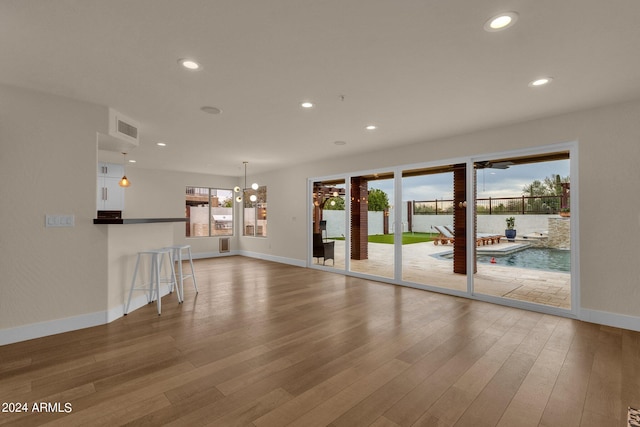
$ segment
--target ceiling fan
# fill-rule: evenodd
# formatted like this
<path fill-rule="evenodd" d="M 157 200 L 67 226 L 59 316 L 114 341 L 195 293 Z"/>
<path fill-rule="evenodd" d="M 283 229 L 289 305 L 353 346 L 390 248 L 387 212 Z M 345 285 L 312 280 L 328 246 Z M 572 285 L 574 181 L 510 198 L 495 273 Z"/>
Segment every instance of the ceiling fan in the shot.
<path fill-rule="evenodd" d="M 510 166 L 515 164 L 514 162 L 510 161 L 499 161 L 495 162 L 491 161 L 483 161 L 479 162 L 476 162 L 476 168 L 481 169 L 487 168 L 498 169 L 508 169 Z"/>

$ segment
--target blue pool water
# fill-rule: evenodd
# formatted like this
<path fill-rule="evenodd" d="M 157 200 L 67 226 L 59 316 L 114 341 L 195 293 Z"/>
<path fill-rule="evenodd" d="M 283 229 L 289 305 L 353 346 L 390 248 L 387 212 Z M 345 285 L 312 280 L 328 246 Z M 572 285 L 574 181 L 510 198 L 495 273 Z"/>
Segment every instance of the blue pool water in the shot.
<path fill-rule="evenodd" d="M 523 268 L 544 270 L 549 271 L 570 272 L 570 251 L 546 248 L 527 248 L 509 254 L 497 255 L 481 254 L 477 253 L 477 263 L 483 263 L 490 264 L 492 258 L 495 258 L 495 265 L 509 266 Z M 443 258 L 452 258 L 452 253 L 440 256 Z"/>

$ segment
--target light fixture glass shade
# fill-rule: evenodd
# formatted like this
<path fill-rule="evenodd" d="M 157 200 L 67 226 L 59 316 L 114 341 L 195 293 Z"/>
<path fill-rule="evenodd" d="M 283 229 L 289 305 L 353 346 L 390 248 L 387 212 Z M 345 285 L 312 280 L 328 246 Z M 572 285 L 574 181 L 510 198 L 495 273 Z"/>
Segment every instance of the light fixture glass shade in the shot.
<path fill-rule="evenodd" d="M 257 183 L 253 183 L 251 186 L 252 189 L 254 190 L 258 190 L 259 186 Z"/>
<path fill-rule="evenodd" d="M 119 186 L 123 187 L 125 188 L 130 186 L 131 184 L 129 180 L 127 179 L 126 174 L 126 152 L 122 152 L 123 156 L 123 176 L 119 182 Z"/>
<path fill-rule="evenodd" d="M 235 186 L 234 188 L 234 192 L 237 193 L 238 193 L 242 190 L 241 189 L 239 186 Z"/>
<path fill-rule="evenodd" d="M 251 195 L 250 197 L 250 201 L 253 202 L 257 201 L 257 196 L 255 195 Z"/>
<path fill-rule="evenodd" d="M 242 196 L 237 196 L 235 200 L 237 201 L 235 202 L 241 203 L 242 201 Z"/>

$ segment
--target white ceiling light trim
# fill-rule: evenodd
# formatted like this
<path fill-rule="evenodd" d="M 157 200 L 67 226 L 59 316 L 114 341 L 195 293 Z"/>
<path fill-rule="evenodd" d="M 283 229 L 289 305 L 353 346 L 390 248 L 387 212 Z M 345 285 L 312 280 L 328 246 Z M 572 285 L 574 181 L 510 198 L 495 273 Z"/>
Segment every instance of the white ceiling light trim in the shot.
<path fill-rule="evenodd" d="M 485 31 L 491 32 L 495 32 L 504 30 L 513 26 L 517 22 L 518 18 L 518 14 L 515 12 L 505 12 L 494 16 L 485 22 L 484 27 Z"/>
<path fill-rule="evenodd" d="M 200 108 L 200 110 L 206 113 L 214 115 L 220 114 L 222 113 L 222 109 L 212 106 L 204 106 Z"/>
<path fill-rule="evenodd" d="M 376 130 L 378 129 L 377 125 L 370 124 L 365 127 L 366 130 L 371 131 Z"/>
<path fill-rule="evenodd" d="M 310 109 L 314 107 L 315 106 L 312 102 L 308 101 L 305 101 L 300 103 L 300 106 L 305 109 Z"/>
<path fill-rule="evenodd" d="M 553 79 L 552 77 L 541 77 L 536 79 L 529 82 L 528 86 L 531 87 L 539 87 L 544 86 L 549 84 Z"/>
<path fill-rule="evenodd" d="M 186 58 L 182 58 L 178 60 L 179 64 L 186 69 L 195 71 L 196 70 L 200 70 L 202 67 L 199 63 L 191 59 Z"/>

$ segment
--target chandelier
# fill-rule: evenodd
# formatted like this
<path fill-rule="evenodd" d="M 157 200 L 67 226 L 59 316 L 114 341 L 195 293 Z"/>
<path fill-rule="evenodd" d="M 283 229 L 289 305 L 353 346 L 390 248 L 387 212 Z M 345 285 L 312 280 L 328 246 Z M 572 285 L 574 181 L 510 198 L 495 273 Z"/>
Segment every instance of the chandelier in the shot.
<path fill-rule="evenodd" d="M 247 185 L 247 169 L 248 161 L 243 161 L 244 169 L 244 188 L 240 188 L 239 186 L 234 187 L 234 191 L 237 195 L 235 199 L 239 204 L 243 201 L 243 195 L 239 193 L 243 193 L 250 188 Z M 249 198 L 251 202 L 257 202 L 257 195 L 251 194 Z M 251 189 L 258 190 L 259 186 L 256 182 L 251 185 Z"/>

